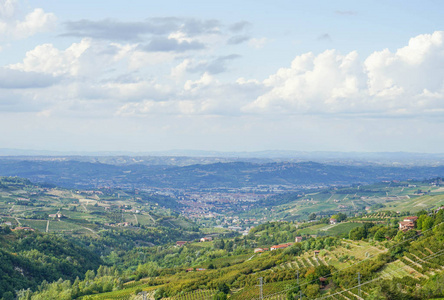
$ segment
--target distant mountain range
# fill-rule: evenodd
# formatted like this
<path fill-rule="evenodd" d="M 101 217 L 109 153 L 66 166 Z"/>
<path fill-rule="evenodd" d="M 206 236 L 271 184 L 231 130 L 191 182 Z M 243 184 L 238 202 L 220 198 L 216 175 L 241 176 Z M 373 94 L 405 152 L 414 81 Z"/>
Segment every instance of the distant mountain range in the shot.
<path fill-rule="evenodd" d="M 73 158 L 47 158 L 21 159 L 17 157 L 0 159 L 0 176 L 17 176 L 27 178 L 34 182 L 49 183 L 72 188 L 119 187 L 124 188 L 193 188 L 197 189 L 212 188 L 231 188 L 254 187 L 264 185 L 276 185 L 296 187 L 318 185 L 347 185 L 359 183 L 370 183 L 386 180 L 403 180 L 412 179 L 419 180 L 437 177 L 444 177 L 444 166 L 418 166 L 400 167 L 376 165 L 344 165 L 324 164 L 313 162 L 276 162 L 268 163 L 234 162 L 199 164 L 183 166 L 143 164 L 137 162 L 122 164 L 107 164 L 102 162 L 80 161 Z"/>
<path fill-rule="evenodd" d="M 324 163 L 346 165 L 364 165 L 371 164 L 397 166 L 422 166 L 435 166 L 444 165 L 444 153 L 424 153 L 402 152 L 347 152 L 315 151 L 311 152 L 303 151 L 296 151 L 274 150 L 250 152 L 233 152 L 190 150 L 153 151 L 149 152 L 108 151 L 98 152 L 55 151 L 37 150 L 8 149 L 0 149 L 0 157 L 12 159 L 43 160 L 73 160 L 89 162 L 100 162 L 108 164 L 122 165 L 131 164 L 160 165 L 176 165 L 181 166 L 197 164 L 208 164 L 220 162 L 251 162 L 256 163 L 279 162 L 303 162 L 310 161 Z"/>

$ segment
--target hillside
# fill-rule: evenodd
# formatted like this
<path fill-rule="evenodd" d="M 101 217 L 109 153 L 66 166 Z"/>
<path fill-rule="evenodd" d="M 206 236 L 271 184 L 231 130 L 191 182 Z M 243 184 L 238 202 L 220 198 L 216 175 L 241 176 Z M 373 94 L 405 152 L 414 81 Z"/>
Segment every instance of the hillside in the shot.
<path fill-rule="evenodd" d="M 357 272 L 362 275 L 362 297 L 373 299 L 373 294 L 383 299 L 394 299 L 391 295 L 421 299 L 425 293 L 441 296 L 433 284 L 441 275 L 444 225 L 442 226 L 444 210 L 434 211 L 444 200 L 440 178 L 423 181 L 392 181 L 373 184 L 310 190 L 278 196 L 257 204 L 273 209 L 271 217 L 279 216 L 289 210 L 308 209 L 313 222 L 266 222 L 256 225 L 244 236 L 220 226 L 213 228 L 191 221 L 169 207 L 175 200 L 168 196 L 136 190 L 110 189 L 65 189 L 43 184 L 39 185 L 18 177 L 1 177 L 0 182 L 0 204 L 3 284 L 0 289 L 6 299 L 17 290 L 19 299 L 141 299 L 144 290 L 157 299 L 213 299 L 214 295 L 223 293 L 234 299 L 251 299 L 259 297 L 257 285 L 261 276 L 264 281 L 263 292 L 270 299 L 283 299 L 302 292 L 306 298 L 358 299 Z M 406 232 L 399 231 L 397 223 L 412 213 L 418 214 L 417 229 Z M 257 248 L 270 248 L 275 245 L 293 243 L 297 236 L 303 237 L 303 242 L 284 246 L 282 250 L 255 252 Z M 407 288 L 397 288 L 402 284 L 422 287 L 417 293 Z M 339 223 L 329 224 L 330 217 L 338 219 Z M 181 246 L 176 245 L 177 241 L 187 241 Z M 360 213 L 350 214 L 354 207 Z M 206 237 L 206 242 L 198 242 L 201 237 Z M 338 211 L 339 205 L 346 206 Z"/>
<path fill-rule="evenodd" d="M 206 243 L 192 243 L 176 250 L 190 254 L 200 253 L 205 259 L 174 267 L 161 268 L 155 263 L 141 264 L 132 274 L 146 274 L 140 278 L 136 278 L 125 283 L 116 291 L 101 293 L 97 295 L 84 297 L 81 299 L 142 299 L 142 292 L 145 291 L 156 299 L 212 299 L 216 293 L 223 299 L 228 294 L 230 299 L 240 299 L 247 300 L 260 298 L 260 288 L 258 284 L 262 278 L 264 299 L 293 299 L 302 295 L 304 299 L 423 299 L 443 296 L 443 291 L 440 284 L 444 278 L 442 267 L 444 260 L 443 254 L 444 214 L 442 209 L 438 214 L 423 217 L 432 221 L 426 228 L 423 222 L 421 229 L 404 232 L 395 230 L 393 238 L 379 240 L 376 233 L 386 226 L 371 225 L 366 236 L 362 240 L 340 239 L 332 237 L 308 238 L 285 249 L 255 253 L 247 246 L 250 238 L 236 239 L 237 249 L 222 248 L 218 241 Z M 270 234 L 291 228 L 292 224 L 286 222 L 265 225 L 251 236 Z M 41 292 L 34 295 L 49 295 L 51 291 L 59 289 L 63 282 L 48 286 Z M 65 288 L 72 292 L 77 286 L 65 283 Z M 97 275 L 93 281 L 100 282 L 102 276 Z M 82 281 L 77 284 L 82 287 Z"/>

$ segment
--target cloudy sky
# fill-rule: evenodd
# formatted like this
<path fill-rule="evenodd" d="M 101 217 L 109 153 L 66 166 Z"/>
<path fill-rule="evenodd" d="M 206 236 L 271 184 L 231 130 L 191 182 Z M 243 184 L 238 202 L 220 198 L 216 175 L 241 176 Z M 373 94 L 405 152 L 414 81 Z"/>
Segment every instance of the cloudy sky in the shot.
<path fill-rule="evenodd" d="M 75 151 L 149 151 L 183 149 L 234 151 L 283 150 L 319 151 L 389 151 L 444 152 L 444 2 L 439 0 L 347 1 L 256 1 L 249 0 L 239 1 L 120 1 L 0 0 L 0 148 Z"/>

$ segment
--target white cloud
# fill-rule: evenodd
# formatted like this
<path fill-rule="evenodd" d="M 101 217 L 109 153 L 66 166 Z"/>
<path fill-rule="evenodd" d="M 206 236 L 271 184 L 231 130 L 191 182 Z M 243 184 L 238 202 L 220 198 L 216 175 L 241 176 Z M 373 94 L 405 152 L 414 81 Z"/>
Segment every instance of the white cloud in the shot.
<path fill-rule="evenodd" d="M 412 38 L 407 46 L 392 52 L 387 49 L 373 53 L 362 62 L 355 51 L 343 56 L 334 50 L 328 50 L 318 55 L 311 53 L 304 54 L 296 57 L 289 68 L 282 68 L 262 82 L 265 86 L 270 87 L 270 91 L 260 96 L 253 102 L 243 107 L 245 112 L 268 113 L 291 113 L 295 114 L 326 113 L 392 114 L 411 115 L 419 114 L 428 111 L 444 108 L 444 51 L 444 31 L 426 35 L 422 35 Z"/>
<path fill-rule="evenodd" d="M 38 72 L 49 75 L 37 91 L 27 92 L 35 99 L 54 98 L 53 105 L 68 111 L 76 107 L 76 103 L 82 103 L 79 107 L 85 107 L 85 101 L 95 101 L 94 108 L 100 113 L 106 112 L 121 115 L 171 114 L 184 115 L 208 114 L 215 115 L 235 115 L 250 114 L 257 115 L 276 114 L 287 115 L 291 114 L 308 115 L 328 114 L 334 116 L 411 116 L 421 114 L 441 114 L 444 109 L 444 32 L 436 32 L 429 35 L 422 35 L 412 38 L 408 45 L 395 51 L 385 50 L 375 52 L 363 59 L 354 51 L 344 55 L 335 50 L 328 50 L 319 54 L 307 53 L 296 56 L 289 67 L 280 69 L 263 81 L 251 78 L 230 79 L 228 75 L 218 76 L 217 70 L 225 71 L 224 62 L 239 57 L 234 55 L 222 56 L 178 56 L 172 53 L 149 53 L 139 50 L 138 44 L 122 44 L 86 38 L 64 49 L 59 49 L 51 44 L 40 45 L 28 52 L 22 62 L 8 67 L 23 72 L 32 72 L 25 86 L 33 86 L 31 80 Z M 58 105 L 56 101 L 62 101 L 64 105 Z M 8 88 L 16 87 L 9 83 Z M 45 101 L 45 110 L 49 104 Z M 59 97 L 49 96 L 63 94 Z"/>
<path fill-rule="evenodd" d="M 5 37 L 11 37 L 15 39 L 20 39 L 29 37 L 38 33 L 50 30 L 54 28 L 57 20 L 56 16 L 52 13 L 46 13 L 42 8 L 36 8 L 31 12 L 27 14 L 21 19 L 19 13 L 18 7 L 20 3 L 16 0 L 7 0 L 0 3 L 0 38 Z"/>
<path fill-rule="evenodd" d="M 46 44 L 40 45 L 26 53 L 23 63 L 14 64 L 9 66 L 10 68 L 30 72 L 40 72 L 55 75 L 53 76 L 70 75 L 74 76 L 78 75 L 81 68 L 80 59 L 91 46 L 91 39 L 84 39 L 79 43 L 75 43 L 73 44 L 65 50 L 59 50 L 51 44 Z"/>

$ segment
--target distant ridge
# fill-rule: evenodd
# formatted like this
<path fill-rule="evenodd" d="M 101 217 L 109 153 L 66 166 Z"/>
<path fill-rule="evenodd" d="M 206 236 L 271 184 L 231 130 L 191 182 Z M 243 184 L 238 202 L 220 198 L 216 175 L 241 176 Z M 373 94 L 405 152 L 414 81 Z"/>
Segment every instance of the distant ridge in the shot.
<path fill-rule="evenodd" d="M 163 157 L 171 161 L 164 164 L 174 164 L 171 158 L 178 157 L 182 162 L 184 157 L 194 159 L 188 159 L 189 163 L 183 163 L 178 165 L 183 165 L 199 163 L 232 162 L 233 161 L 266 162 L 280 162 L 284 161 L 293 162 L 312 161 L 324 163 L 347 164 L 372 164 L 395 165 L 424 165 L 433 166 L 444 165 L 444 153 L 426 153 L 404 152 L 346 152 L 324 151 L 302 151 L 278 150 L 227 152 L 222 151 L 188 150 L 150 151 L 142 152 L 118 151 L 62 151 L 18 149 L 0 148 L 0 156 L 4 158 L 25 157 L 32 160 L 45 157 L 54 157 L 84 161 L 91 161 L 92 157 L 97 159 L 94 161 L 103 161 L 105 157 L 117 157 L 136 158 L 143 163 L 156 160 L 157 159 L 146 159 L 149 157 L 154 157 L 158 158 Z"/>

